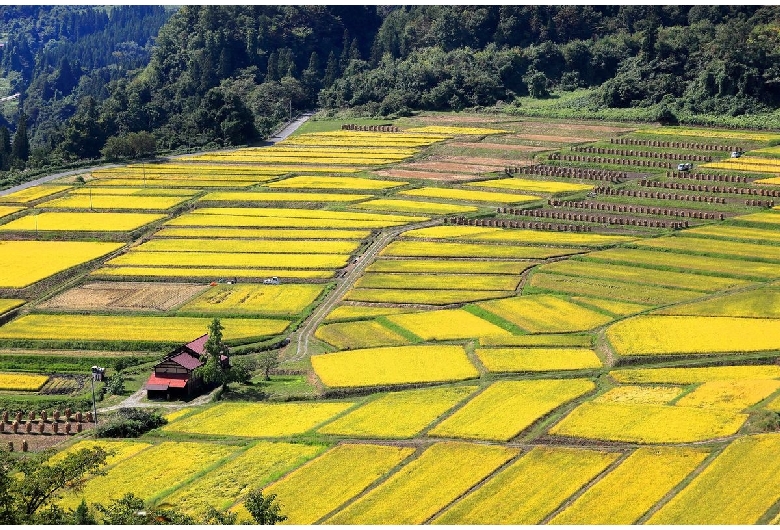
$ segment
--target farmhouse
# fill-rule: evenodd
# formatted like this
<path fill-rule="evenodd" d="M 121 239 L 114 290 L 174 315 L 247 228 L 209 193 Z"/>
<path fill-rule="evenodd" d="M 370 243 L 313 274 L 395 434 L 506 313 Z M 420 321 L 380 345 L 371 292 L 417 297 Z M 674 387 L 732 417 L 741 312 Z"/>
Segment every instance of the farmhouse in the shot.
<path fill-rule="evenodd" d="M 147 398 L 188 398 L 194 396 L 204 389 L 204 385 L 202 379 L 194 374 L 195 369 L 205 364 L 208 355 L 204 348 L 208 338 L 208 333 L 190 342 L 179 347 L 167 355 L 154 367 L 154 371 L 146 383 Z M 222 355 L 221 362 L 229 362 L 227 357 Z"/>

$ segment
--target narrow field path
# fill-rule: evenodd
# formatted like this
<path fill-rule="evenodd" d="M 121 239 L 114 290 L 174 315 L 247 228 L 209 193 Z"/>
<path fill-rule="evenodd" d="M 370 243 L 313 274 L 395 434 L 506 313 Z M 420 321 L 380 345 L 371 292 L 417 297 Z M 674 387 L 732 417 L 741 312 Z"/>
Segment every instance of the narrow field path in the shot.
<path fill-rule="evenodd" d="M 309 341 L 313 334 L 324 319 L 341 300 L 346 293 L 363 273 L 365 269 L 376 257 L 382 250 L 398 236 L 406 231 L 438 225 L 442 222 L 439 218 L 428 221 L 386 229 L 378 233 L 375 239 L 362 255 L 357 258 L 357 262 L 350 263 L 344 270 L 345 274 L 340 278 L 336 278 L 337 285 L 290 337 L 291 341 L 285 352 L 286 353 L 295 347 L 295 354 L 285 359 L 294 361 L 302 359 L 307 355 L 309 347 Z"/>

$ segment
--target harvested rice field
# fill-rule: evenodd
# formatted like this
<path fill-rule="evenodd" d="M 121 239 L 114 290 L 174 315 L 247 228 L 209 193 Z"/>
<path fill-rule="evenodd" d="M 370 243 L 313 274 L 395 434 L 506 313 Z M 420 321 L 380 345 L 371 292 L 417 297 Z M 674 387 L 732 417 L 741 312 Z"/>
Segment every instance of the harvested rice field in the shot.
<path fill-rule="evenodd" d="M 174 283 L 140 282 L 90 282 L 67 291 L 38 305 L 42 309 L 77 310 L 112 310 L 116 311 L 129 310 L 139 310 L 168 311 L 182 304 L 207 289 L 206 285 Z"/>

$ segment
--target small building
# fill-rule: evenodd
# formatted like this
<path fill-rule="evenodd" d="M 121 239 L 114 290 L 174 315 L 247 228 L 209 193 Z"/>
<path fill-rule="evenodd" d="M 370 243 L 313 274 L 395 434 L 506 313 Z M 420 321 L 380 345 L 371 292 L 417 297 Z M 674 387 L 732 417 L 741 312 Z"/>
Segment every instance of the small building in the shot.
<path fill-rule="evenodd" d="M 195 375 L 195 370 L 206 363 L 208 355 L 204 348 L 208 338 L 208 333 L 204 335 L 188 343 L 178 347 L 166 356 L 154 367 L 154 371 L 146 382 L 147 395 L 149 399 L 157 398 L 170 399 L 190 398 L 204 390 L 205 386 L 201 378 Z M 227 357 L 222 355 L 221 362 L 229 362 Z"/>

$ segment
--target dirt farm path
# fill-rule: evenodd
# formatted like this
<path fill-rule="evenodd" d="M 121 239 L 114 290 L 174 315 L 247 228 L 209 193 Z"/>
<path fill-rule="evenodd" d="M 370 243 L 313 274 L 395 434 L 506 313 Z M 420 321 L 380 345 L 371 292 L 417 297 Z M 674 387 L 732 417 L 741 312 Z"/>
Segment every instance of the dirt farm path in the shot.
<path fill-rule="evenodd" d="M 310 338 L 324 319 L 341 300 L 345 294 L 361 276 L 364 270 L 384 248 L 399 235 L 406 231 L 438 225 L 443 221 L 437 219 L 383 230 L 376 235 L 374 240 L 365 251 L 344 269 L 343 276 L 336 279 L 337 285 L 290 337 L 290 343 L 283 352 L 285 360 L 299 360 L 305 357 L 308 352 Z M 294 347 L 295 354 L 290 355 Z"/>

